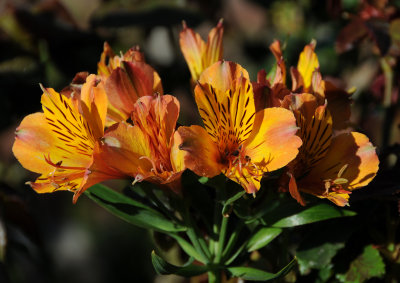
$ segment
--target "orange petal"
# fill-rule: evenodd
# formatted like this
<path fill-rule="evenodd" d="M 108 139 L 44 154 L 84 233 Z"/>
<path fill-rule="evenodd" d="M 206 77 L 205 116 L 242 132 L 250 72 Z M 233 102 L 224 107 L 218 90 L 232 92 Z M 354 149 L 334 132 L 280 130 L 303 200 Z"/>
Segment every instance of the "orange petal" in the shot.
<path fill-rule="evenodd" d="M 232 82 L 232 87 L 227 91 L 222 91 L 213 87 L 213 85 L 203 84 L 198 84 L 195 89 L 195 97 L 198 108 L 206 129 L 209 134 L 212 138 L 219 146 L 221 150 L 229 146 L 228 140 L 238 140 L 240 143 L 247 139 L 251 132 L 255 114 L 255 108 L 254 95 L 250 81 L 242 77 Z"/>
<path fill-rule="evenodd" d="M 138 98 L 143 96 L 152 95 L 157 92 L 161 94 L 163 93 L 160 79 L 158 75 L 154 70 L 154 69 L 147 64 L 142 62 L 122 62 L 123 68 L 119 68 L 115 69 L 107 80 L 105 85 L 106 93 L 114 111 L 120 111 L 119 116 L 127 118 L 129 117 Z"/>
<path fill-rule="evenodd" d="M 104 83 L 99 80 L 95 75 L 89 75 L 86 80 L 86 83 L 82 85 L 81 94 L 81 105 L 84 117 L 88 122 L 95 137 L 98 139 L 102 137 L 104 133 L 104 129 L 106 121 L 108 102 L 107 96 L 104 87 Z"/>
<path fill-rule="evenodd" d="M 311 86 L 312 92 L 317 98 L 320 103 L 323 104 L 326 98 L 325 95 L 325 82 L 326 81 L 322 80 L 322 76 L 320 72 L 317 70 L 316 70 L 312 73 L 312 77 Z"/>
<path fill-rule="evenodd" d="M 290 69 L 291 74 L 292 86 L 292 92 L 299 93 L 303 92 L 307 92 L 305 88 L 304 87 L 304 80 L 302 76 L 296 68 L 292 67 Z"/>
<path fill-rule="evenodd" d="M 292 197 L 300 204 L 303 206 L 307 205 L 306 204 L 299 191 L 297 185 L 295 177 L 294 178 L 293 174 L 289 173 L 290 174 L 289 187 L 289 192 Z"/>
<path fill-rule="evenodd" d="M 170 155 L 171 162 L 173 169 L 174 172 L 181 172 L 185 170 L 186 169 L 185 160 L 187 158 L 188 152 L 179 148 L 182 143 L 184 142 L 181 135 L 180 135 L 178 131 L 177 131 L 175 132 L 174 133 L 173 138 Z"/>
<path fill-rule="evenodd" d="M 206 69 L 201 75 L 199 79 L 199 83 L 202 84 L 206 83 L 211 85 L 222 92 L 224 92 L 232 88 L 233 81 L 242 77 L 245 79 L 249 80 L 249 75 L 247 71 L 240 65 L 233 62 L 227 61 L 221 61 L 215 63 Z"/>
<path fill-rule="evenodd" d="M 205 55 L 203 61 L 203 68 L 205 68 L 222 59 L 223 53 L 223 46 L 222 42 L 223 38 L 223 23 L 222 18 L 218 23 L 216 27 L 211 30 L 208 36 L 208 38 L 205 50 Z"/>
<path fill-rule="evenodd" d="M 311 172 L 301 182 L 300 186 L 303 191 L 314 194 L 320 197 L 326 197 L 338 204 L 344 205 L 343 198 L 348 199 L 345 195 L 350 193 L 351 190 L 365 186 L 375 177 L 379 167 L 379 161 L 374 148 L 365 135 L 355 132 L 341 134 L 332 139 L 332 143 L 328 152 L 324 159 L 317 163 Z M 342 184 L 343 190 L 336 192 L 330 192 L 330 190 L 328 195 L 324 186 L 326 180 L 334 180 L 338 178 L 345 179 L 347 183 Z M 340 171 L 343 171 L 339 177 Z"/>
<path fill-rule="evenodd" d="M 112 59 L 115 55 L 109 44 L 106 42 L 104 42 L 103 51 L 101 55 L 100 61 L 98 63 L 98 74 L 103 76 L 108 77 L 111 73 L 112 70 L 118 66 L 108 66 L 113 63 Z"/>
<path fill-rule="evenodd" d="M 57 172 L 55 171 L 44 174 L 37 178 L 35 182 L 27 182 L 37 193 L 52 193 L 56 191 L 60 191 L 65 190 L 75 192 L 81 188 L 86 181 L 87 176 L 87 172 L 83 169 L 78 169 L 76 170 L 65 170 L 62 172 Z M 76 202 L 76 199 L 73 201 Z"/>
<path fill-rule="evenodd" d="M 332 132 L 332 118 L 328 109 L 326 109 L 326 105 L 318 106 L 315 103 L 315 99 L 309 99 L 314 96 L 308 94 L 296 95 L 296 97 L 302 100 L 301 104 L 298 109 L 298 111 L 295 111 L 297 120 L 297 124 L 300 128 L 300 132 L 298 134 L 303 141 L 303 146 L 301 147 L 299 156 L 297 160 L 301 168 L 297 168 L 296 175 L 302 175 L 306 172 L 327 154 L 328 151 L 331 144 Z"/>
<path fill-rule="evenodd" d="M 49 172 L 54 168 L 45 161 L 45 154 L 47 154 L 54 148 L 54 144 L 56 144 L 57 140 L 56 136 L 51 131 L 46 121 L 44 113 L 35 113 L 25 117 L 16 131 L 16 138 L 12 149 L 15 156 L 24 168 L 37 173 Z"/>
<path fill-rule="evenodd" d="M 268 47 L 273 54 L 277 62 L 277 65 L 274 79 L 272 85 L 279 84 L 286 85 L 286 68 L 282 53 L 280 41 L 276 40 Z"/>
<path fill-rule="evenodd" d="M 49 88 L 50 89 L 44 89 L 44 93 L 41 98 L 42 106 L 47 123 L 49 126 L 49 134 L 50 134 L 57 138 L 51 149 L 47 153 L 50 161 L 54 163 L 62 162 L 63 166 L 78 167 L 86 167 L 91 163 L 92 159 L 93 148 L 95 143 L 96 137 L 93 136 L 93 132 L 88 123 L 78 110 L 71 100 Z"/>
<path fill-rule="evenodd" d="M 295 135 L 298 129 L 293 113 L 288 110 L 281 108 L 268 108 L 256 113 L 256 118 L 251 135 L 244 144 L 244 148 L 246 149 L 246 153 L 251 159 L 251 161 L 264 171 L 272 171 L 280 168 L 286 165 L 298 155 L 298 149 L 302 143 L 300 138 Z"/>
<path fill-rule="evenodd" d="M 199 77 L 203 70 L 202 57 L 204 53 L 206 48 L 206 44 L 201 38 L 199 34 L 195 33 L 192 29 L 187 27 L 185 23 L 183 23 L 183 29 L 180 33 L 180 47 L 188 66 L 193 80 L 197 81 Z"/>
<path fill-rule="evenodd" d="M 319 69 L 319 64 L 317 56 L 314 51 L 316 45 L 315 41 L 312 41 L 311 43 L 305 46 L 299 57 L 299 59 L 297 67 L 298 72 L 300 73 L 303 79 L 304 83 L 304 87 L 303 91 L 306 93 L 311 85 L 312 77 L 312 75 L 314 71 Z"/>
<path fill-rule="evenodd" d="M 153 157 L 150 148 L 149 140 L 138 126 L 133 126 L 124 122 L 122 122 L 112 126 L 105 134 L 103 140 L 103 145 L 100 151 L 100 158 L 111 168 L 116 171 L 128 176 L 139 177 L 143 179 L 152 174 L 151 172 L 152 166 L 151 161 Z"/>
<path fill-rule="evenodd" d="M 156 96 L 146 96 L 139 98 L 137 102 L 134 106 L 134 110 L 132 113 L 132 118 L 135 124 L 141 127 L 142 131 L 146 132 L 148 136 L 154 139 L 154 143 L 166 148 L 170 148 L 173 134 L 175 130 L 177 120 L 179 115 L 180 107 L 179 101 L 174 96 L 168 95 L 158 95 Z M 157 132 L 157 135 L 153 134 Z"/>
<path fill-rule="evenodd" d="M 224 167 L 221 161 L 221 156 L 217 146 L 212 140 L 204 128 L 196 125 L 193 125 L 189 127 L 179 127 L 178 132 L 181 137 L 182 142 L 179 146 L 180 149 L 188 153 L 185 157 L 185 163 L 187 168 L 188 168 L 200 176 L 213 177 L 221 173 L 221 171 Z"/>
<path fill-rule="evenodd" d="M 328 102 L 327 106 L 332 115 L 333 121 L 333 127 L 336 129 L 342 129 L 348 127 L 349 122 L 351 114 L 351 101 L 350 94 L 346 91 L 342 89 L 337 87 L 332 83 L 328 81 L 325 81 L 325 96 Z"/>

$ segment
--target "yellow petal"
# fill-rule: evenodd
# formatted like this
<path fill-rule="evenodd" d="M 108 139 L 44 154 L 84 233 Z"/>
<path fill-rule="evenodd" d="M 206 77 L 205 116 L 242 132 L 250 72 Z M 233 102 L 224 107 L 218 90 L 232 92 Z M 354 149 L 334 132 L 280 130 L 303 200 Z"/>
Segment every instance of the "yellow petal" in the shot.
<path fill-rule="evenodd" d="M 314 41 L 309 44 L 305 46 L 304 50 L 301 52 L 298 63 L 297 68 L 297 69 L 301 75 L 304 81 L 304 92 L 307 92 L 311 84 L 312 79 L 312 75 L 314 71 L 319 69 L 319 64 L 317 56 L 314 51 L 316 42 Z"/>
<path fill-rule="evenodd" d="M 184 27 L 180 34 L 180 47 L 183 54 L 187 63 L 193 80 L 197 81 L 199 77 L 203 70 L 202 59 L 203 54 L 205 50 L 206 46 L 205 42 L 201 39 L 200 35 L 196 33 L 191 29 L 187 27 L 184 22 Z"/>
<path fill-rule="evenodd" d="M 254 95 L 252 85 L 247 77 L 242 74 L 248 75 L 246 71 L 239 65 L 232 62 L 216 62 L 203 73 L 199 82 L 195 89 L 195 97 L 198 108 L 206 129 L 209 134 L 212 138 L 219 146 L 221 151 L 225 151 L 231 144 L 235 143 L 239 144 L 245 141 L 248 137 L 251 131 L 255 115 L 255 110 Z"/>
<path fill-rule="evenodd" d="M 86 83 L 82 85 L 81 96 L 82 108 L 83 114 L 85 118 L 88 122 L 95 138 L 98 139 L 102 137 L 104 133 L 104 129 L 106 121 L 108 102 L 107 96 L 104 87 L 104 83 L 98 78 L 94 75 L 89 75 L 86 80 Z"/>
<path fill-rule="evenodd" d="M 303 103 L 296 114 L 297 119 L 297 123 L 300 128 L 299 136 L 300 136 L 303 142 L 300 152 L 296 160 L 298 164 L 296 170 L 297 177 L 309 172 L 314 165 L 324 158 L 330 148 L 332 133 L 332 118 L 329 111 L 327 110 L 325 105 L 316 107 L 311 100 L 310 103 Z M 312 118 L 310 117 L 314 106 L 315 108 Z"/>
<path fill-rule="evenodd" d="M 178 132 L 183 142 L 179 146 L 180 149 L 188 153 L 185 157 L 185 166 L 200 176 L 213 177 L 221 173 L 221 171 L 224 167 L 221 161 L 221 155 L 216 144 L 213 141 L 205 130 L 199 126 L 193 125 L 189 127 L 179 127 Z"/>
<path fill-rule="evenodd" d="M 16 138 L 12 149 L 15 156 L 24 168 L 34 172 L 39 173 L 51 171 L 54 168 L 46 162 L 45 157 L 54 147 L 57 142 L 56 136 L 54 135 L 46 121 L 45 115 L 42 113 L 35 113 L 25 117 L 16 131 Z"/>
<path fill-rule="evenodd" d="M 203 67 L 204 69 L 216 62 L 221 60 L 223 55 L 223 46 L 222 42 L 223 38 L 223 24 L 222 26 L 223 21 L 221 20 L 220 20 L 216 27 L 211 30 L 208 36 L 208 38 L 205 50 L 205 55 L 203 61 Z"/>
<path fill-rule="evenodd" d="M 185 160 L 187 158 L 188 152 L 180 149 L 180 145 L 184 142 L 181 136 L 178 131 L 175 131 L 173 137 L 170 155 L 171 162 L 173 169 L 174 172 L 181 172 L 185 170 L 186 169 Z"/>
<path fill-rule="evenodd" d="M 206 83 L 211 85 L 215 88 L 223 92 L 224 92 L 232 88 L 233 81 L 242 77 L 249 80 L 249 75 L 246 69 L 245 69 L 240 65 L 236 63 L 228 61 L 220 61 L 213 64 L 205 70 L 202 74 L 199 79 L 199 83 L 202 84 Z"/>
<path fill-rule="evenodd" d="M 138 126 L 133 126 L 125 122 L 121 122 L 111 127 L 105 134 L 103 140 L 103 144 L 100 155 L 103 160 L 107 163 L 109 167 L 128 176 L 136 177 L 139 175 L 143 179 L 152 174 L 151 170 L 153 167 L 151 163 L 153 157 L 152 154 L 148 138 L 146 136 Z"/>
<path fill-rule="evenodd" d="M 347 200 L 346 191 L 348 195 L 353 190 L 365 186 L 375 177 L 379 167 L 379 161 L 374 148 L 365 135 L 355 132 L 341 134 L 332 139 L 330 148 L 325 158 L 315 165 L 310 173 L 301 182 L 301 190 L 315 195 L 322 198 L 327 198 L 341 206 L 347 203 L 343 199 Z M 347 182 L 340 182 L 340 190 L 334 191 L 323 186 L 328 182 L 331 183 L 340 178 L 342 180 L 347 180 Z"/>
<path fill-rule="evenodd" d="M 276 170 L 286 165 L 298 155 L 298 149 L 302 143 L 300 138 L 296 134 L 298 128 L 293 113 L 288 110 L 281 108 L 267 108 L 267 109 L 257 112 L 255 122 L 252 133 L 243 146 L 246 150 L 246 154 L 250 157 L 252 162 L 265 172 Z"/>
<path fill-rule="evenodd" d="M 200 35 L 196 33 L 191 29 L 186 26 L 186 23 L 183 23 L 183 29 L 180 34 L 180 46 L 191 73 L 192 79 L 195 83 L 199 78 L 201 73 L 208 67 L 214 63 L 222 59 L 223 51 L 222 40 L 223 34 L 223 30 L 222 21 L 220 21 L 216 27 L 211 30 L 208 36 L 208 40 L 206 44 L 201 38 Z"/>
<path fill-rule="evenodd" d="M 75 105 L 69 99 L 49 88 L 44 90 L 41 101 L 43 110 L 52 135 L 55 135 L 57 141 L 48 153 L 51 162 L 56 163 L 62 161 L 64 166 L 79 167 L 85 167 L 91 163 L 94 143 L 95 143 L 95 138 L 89 124 L 79 112 Z"/>

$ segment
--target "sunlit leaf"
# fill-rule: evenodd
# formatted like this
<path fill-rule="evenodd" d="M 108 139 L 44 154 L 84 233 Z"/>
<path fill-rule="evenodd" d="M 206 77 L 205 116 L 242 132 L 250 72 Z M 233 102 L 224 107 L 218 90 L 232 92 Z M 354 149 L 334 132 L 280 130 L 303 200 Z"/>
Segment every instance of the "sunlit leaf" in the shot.
<path fill-rule="evenodd" d="M 185 231 L 185 227 L 172 222 L 159 212 L 118 192 L 114 191 L 103 185 L 97 184 L 85 191 L 85 194 L 91 199 L 110 212 L 131 224 L 144 228 L 151 229 L 162 232 L 170 232 Z"/>
<path fill-rule="evenodd" d="M 302 225 L 321 221 L 329 219 L 341 217 L 352 216 L 356 215 L 356 213 L 352 211 L 344 209 L 325 203 L 323 203 L 302 207 L 296 203 L 283 203 L 273 210 L 268 212 L 263 218 L 265 224 L 270 226 L 282 228 L 298 226 Z"/>
<path fill-rule="evenodd" d="M 385 273 L 385 265 L 381 256 L 378 250 L 371 245 L 365 247 L 363 253 L 352 262 L 349 269 L 346 274 L 339 274 L 336 276 L 341 282 L 350 283 L 356 283 L 363 282 L 371 278 L 376 277 L 382 277 Z"/>

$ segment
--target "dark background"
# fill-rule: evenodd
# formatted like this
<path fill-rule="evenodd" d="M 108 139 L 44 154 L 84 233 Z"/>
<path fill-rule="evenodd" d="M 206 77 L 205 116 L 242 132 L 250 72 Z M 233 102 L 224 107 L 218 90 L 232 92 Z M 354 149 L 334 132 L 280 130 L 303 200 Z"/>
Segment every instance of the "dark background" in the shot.
<path fill-rule="evenodd" d="M 220 18 L 224 18 L 224 58 L 239 63 L 247 69 L 253 80 L 261 68 L 269 70 L 275 62 L 268 48 L 274 39 L 280 39 L 285 47 L 284 54 L 288 66 L 295 66 L 302 48 L 313 39 L 317 40 L 317 51 L 322 75 L 336 78 L 338 84 L 346 88 L 355 87 L 352 120 L 355 129 L 368 135 L 382 157 L 381 169 L 375 181 L 368 187 L 352 195 L 351 207 L 361 213 L 360 228 L 346 239 L 347 243 L 357 242 L 357 237 L 366 237 L 364 241 L 386 247 L 391 244 L 398 248 L 398 166 L 397 162 L 399 134 L 398 88 L 399 84 L 398 59 L 394 40 L 400 33 L 388 34 L 388 26 L 398 15 L 399 1 L 370 1 L 374 7 L 393 7 L 393 13 L 386 17 L 368 22 L 371 27 L 366 35 L 357 37 L 358 28 L 346 33 L 342 30 L 351 21 L 351 15 L 359 15 L 362 6 L 359 0 L 301 1 L 263 1 L 259 0 L 205 1 L 186 0 L 176 1 L 70 0 L 2 0 L 0 4 L 0 251 L 0 282 L 159 282 L 176 282 L 177 278 L 155 276 L 150 259 L 150 251 L 154 249 L 153 236 L 150 232 L 134 227 L 114 217 L 83 196 L 72 206 L 72 194 L 67 192 L 39 195 L 23 183 L 36 177 L 21 167 L 11 153 L 15 129 L 25 115 L 41 110 L 39 83 L 59 91 L 70 82 L 78 71 L 96 72 L 104 41 L 108 41 L 116 52 L 125 51 L 135 45 L 139 45 L 147 60 L 160 74 L 165 92 L 177 96 L 181 103 L 180 123 L 188 125 L 199 121 L 190 90 L 190 74 L 179 49 L 179 33 L 183 19 L 204 37 Z M 385 256 L 387 274 L 398 272 L 398 259 Z M 384 84 L 386 78 L 382 70 L 382 57 L 389 62 L 389 72 L 393 78 L 389 86 Z M 177 258 L 179 251 L 175 248 L 168 252 L 169 258 Z M 385 100 L 384 90 L 391 85 L 390 98 Z M 315 277 L 305 277 L 305 283 Z M 290 276 L 283 280 L 293 281 Z"/>

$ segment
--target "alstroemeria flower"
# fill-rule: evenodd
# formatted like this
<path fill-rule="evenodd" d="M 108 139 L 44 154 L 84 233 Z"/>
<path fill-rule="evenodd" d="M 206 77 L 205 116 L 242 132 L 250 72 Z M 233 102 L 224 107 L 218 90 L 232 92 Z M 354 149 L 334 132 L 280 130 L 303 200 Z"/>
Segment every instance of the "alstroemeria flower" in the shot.
<path fill-rule="evenodd" d="M 188 153 L 185 159 L 186 166 L 200 176 L 212 177 L 222 173 L 232 180 L 243 186 L 247 193 L 255 193 L 260 187 L 260 182 L 264 173 L 281 168 L 296 157 L 301 141 L 296 135 L 297 129 L 293 113 L 283 108 L 267 108 L 256 112 L 253 89 L 247 71 L 237 64 L 232 62 L 222 61 L 214 64 L 203 72 L 195 89 L 195 99 L 202 119 L 204 123 L 204 128 L 199 126 L 181 127 L 177 130 L 182 138 L 180 149 Z"/>
<path fill-rule="evenodd" d="M 260 70 L 257 75 L 257 82 L 253 82 L 253 86 L 255 95 L 259 105 L 263 105 L 265 109 L 265 107 L 280 107 L 283 100 L 285 96 L 291 94 L 290 90 L 286 87 L 286 68 L 281 48 L 281 43 L 276 39 L 269 47 L 271 51 L 276 59 L 276 65 L 267 76 L 265 69 Z"/>
<path fill-rule="evenodd" d="M 119 56 L 115 55 L 110 46 L 105 42 L 104 49 L 98 67 L 98 74 L 102 77 L 105 82 L 105 90 L 109 101 L 107 127 L 114 123 L 127 120 L 130 116 L 136 102 L 142 96 L 152 95 L 156 93 L 163 94 L 163 90 L 160 77 L 156 71 L 149 65 L 145 62 L 143 54 L 137 48 L 132 48 L 123 55 Z"/>
<path fill-rule="evenodd" d="M 216 27 L 211 30 L 208 36 L 207 44 L 203 40 L 199 34 L 194 32 L 192 29 L 187 27 L 185 22 L 183 22 L 183 29 L 180 34 L 180 47 L 189 68 L 191 74 L 192 80 L 195 83 L 199 78 L 201 74 L 206 68 L 210 66 L 214 63 L 222 59 L 223 53 L 223 47 L 222 43 L 223 35 L 223 29 L 222 20 L 220 20 Z"/>
<path fill-rule="evenodd" d="M 99 145 L 100 139 L 103 135 L 107 106 L 107 97 L 95 75 L 89 75 L 82 88 L 80 100 L 73 101 L 69 98 L 49 88 L 45 89 L 41 99 L 43 113 L 35 113 L 25 117 L 16 131 L 16 138 L 13 148 L 14 154 L 24 168 L 42 175 L 33 182 L 28 182 L 37 193 L 48 193 L 60 190 L 66 190 L 74 192 L 73 202 L 75 202 L 85 189 L 96 183 L 109 179 L 122 176 L 104 164 L 102 160 L 96 159 L 99 152 Z"/>
<path fill-rule="evenodd" d="M 333 121 L 333 129 L 342 129 L 347 128 L 351 113 L 350 106 L 351 100 L 350 98 L 351 92 L 348 92 L 343 89 L 336 87 L 333 83 L 328 80 L 324 80 L 319 70 L 319 63 L 318 58 L 314 50 L 317 43 L 313 40 L 311 43 L 305 46 L 299 57 L 297 68 L 291 68 L 292 82 L 292 92 L 297 93 L 310 93 L 315 96 L 319 104 L 324 104 L 327 100 L 327 107 L 331 113 Z"/>
<path fill-rule="evenodd" d="M 285 98 L 284 104 L 293 110 L 296 117 L 297 123 L 300 128 L 299 135 L 304 142 L 297 157 L 288 166 L 287 179 L 283 181 L 284 186 L 288 186 L 290 194 L 301 204 L 306 205 L 299 192 L 309 193 L 321 198 L 326 198 L 340 206 L 348 205 L 349 196 L 353 190 L 367 185 L 375 176 L 378 169 L 379 161 L 374 148 L 365 135 L 355 132 L 343 133 L 333 136 L 333 121 L 329 110 L 326 105 L 320 105 L 314 95 L 306 93 L 292 95 Z"/>
<path fill-rule="evenodd" d="M 156 95 L 152 96 L 144 96 L 138 99 L 134 106 L 132 113 L 132 117 L 133 125 L 126 122 L 116 124 L 110 128 L 104 136 L 102 149 L 103 153 L 103 160 L 111 167 L 118 171 L 135 178 L 135 182 L 139 182 L 145 180 L 158 184 L 166 185 L 175 191 L 179 191 L 179 183 L 177 182 L 185 167 L 183 160 L 185 153 L 179 150 L 178 146 L 181 142 L 180 136 L 175 130 L 176 124 L 179 114 L 180 106 L 178 100 L 174 97 L 170 95 Z"/>

